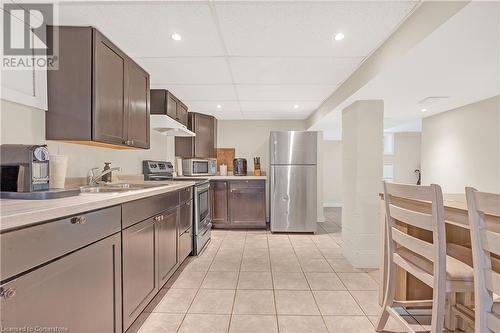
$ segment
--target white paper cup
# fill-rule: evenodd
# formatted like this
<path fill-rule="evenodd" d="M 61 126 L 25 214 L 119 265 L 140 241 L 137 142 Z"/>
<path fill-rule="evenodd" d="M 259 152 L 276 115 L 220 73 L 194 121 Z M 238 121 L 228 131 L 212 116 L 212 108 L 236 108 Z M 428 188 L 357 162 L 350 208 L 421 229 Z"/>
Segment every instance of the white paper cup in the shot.
<path fill-rule="evenodd" d="M 68 161 L 68 156 L 62 155 L 49 155 L 49 184 L 50 188 L 61 189 L 65 187 L 65 183 Z"/>

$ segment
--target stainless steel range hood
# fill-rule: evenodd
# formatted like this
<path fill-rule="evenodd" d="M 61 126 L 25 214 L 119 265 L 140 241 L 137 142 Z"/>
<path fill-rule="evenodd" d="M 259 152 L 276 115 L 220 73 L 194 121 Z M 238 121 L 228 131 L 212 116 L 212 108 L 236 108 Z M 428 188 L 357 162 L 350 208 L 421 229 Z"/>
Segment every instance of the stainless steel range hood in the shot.
<path fill-rule="evenodd" d="M 186 127 L 186 126 L 166 115 L 152 114 L 154 115 L 150 115 L 150 128 L 163 134 L 169 136 L 189 137 L 193 137 L 197 135 Z"/>

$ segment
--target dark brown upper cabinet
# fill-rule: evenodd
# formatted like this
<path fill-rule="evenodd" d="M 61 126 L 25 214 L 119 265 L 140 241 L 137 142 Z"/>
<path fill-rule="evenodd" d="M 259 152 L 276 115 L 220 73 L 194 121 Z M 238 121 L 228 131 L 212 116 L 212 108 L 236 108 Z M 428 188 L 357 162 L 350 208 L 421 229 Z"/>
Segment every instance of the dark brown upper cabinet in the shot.
<path fill-rule="evenodd" d="M 46 117 L 46 140 L 60 140 L 84 144 L 104 146 L 114 148 L 142 148 L 146 149 L 150 148 L 149 125 L 150 103 L 150 75 L 94 27 L 80 27 L 60 26 L 47 29 L 58 29 L 59 39 L 58 69 L 48 71 L 48 111 Z"/>
<path fill-rule="evenodd" d="M 212 158 L 216 158 L 217 138 L 217 119 L 212 116 L 199 113 L 189 112 L 188 115 L 188 129 L 196 133 L 196 137 L 175 137 L 175 155 L 182 157 Z"/>
<path fill-rule="evenodd" d="M 188 107 L 184 104 L 170 92 L 166 90 L 162 89 L 152 89 L 150 93 L 151 95 L 151 114 L 167 115 L 181 123 L 187 127 L 188 125 Z"/>

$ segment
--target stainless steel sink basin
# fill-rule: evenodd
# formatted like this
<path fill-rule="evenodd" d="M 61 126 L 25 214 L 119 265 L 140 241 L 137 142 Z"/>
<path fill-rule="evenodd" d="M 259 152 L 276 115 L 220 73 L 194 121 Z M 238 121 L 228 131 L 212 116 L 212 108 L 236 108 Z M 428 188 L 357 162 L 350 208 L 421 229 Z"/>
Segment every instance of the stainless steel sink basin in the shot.
<path fill-rule="evenodd" d="M 121 184 L 113 184 L 109 185 L 103 184 L 104 185 L 85 186 L 79 188 L 82 193 L 104 193 L 123 192 L 148 188 L 153 187 L 149 185 L 137 184 L 119 183 Z"/>

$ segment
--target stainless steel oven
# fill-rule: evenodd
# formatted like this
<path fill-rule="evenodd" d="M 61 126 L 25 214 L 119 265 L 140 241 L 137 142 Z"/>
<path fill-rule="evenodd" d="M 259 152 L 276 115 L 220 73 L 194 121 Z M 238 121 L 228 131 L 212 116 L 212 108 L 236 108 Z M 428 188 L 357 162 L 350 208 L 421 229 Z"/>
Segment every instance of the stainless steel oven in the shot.
<path fill-rule="evenodd" d="M 211 235 L 211 229 L 212 225 L 211 221 L 209 205 L 210 202 L 209 197 L 209 187 L 210 185 L 208 180 L 204 180 L 196 183 L 194 189 L 194 234 L 193 255 L 198 255 L 210 239 Z"/>

